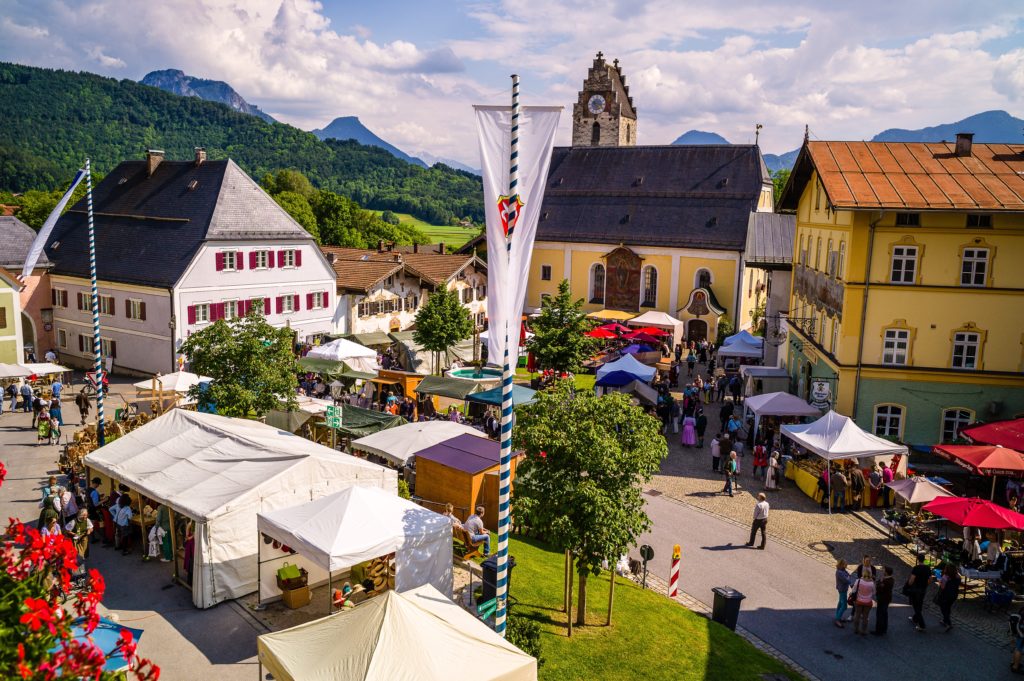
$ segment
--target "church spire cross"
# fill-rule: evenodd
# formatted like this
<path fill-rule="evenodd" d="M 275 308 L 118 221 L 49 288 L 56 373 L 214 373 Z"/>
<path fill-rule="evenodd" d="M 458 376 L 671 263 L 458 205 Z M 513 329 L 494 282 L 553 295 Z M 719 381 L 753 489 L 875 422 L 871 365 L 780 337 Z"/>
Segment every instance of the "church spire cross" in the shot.
<path fill-rule="evenodd" d="M 599 61 L 603 60 L 603 56 L 604 56 L 602 51 L 598 51 L 596 55 L 596 59 Z"/>

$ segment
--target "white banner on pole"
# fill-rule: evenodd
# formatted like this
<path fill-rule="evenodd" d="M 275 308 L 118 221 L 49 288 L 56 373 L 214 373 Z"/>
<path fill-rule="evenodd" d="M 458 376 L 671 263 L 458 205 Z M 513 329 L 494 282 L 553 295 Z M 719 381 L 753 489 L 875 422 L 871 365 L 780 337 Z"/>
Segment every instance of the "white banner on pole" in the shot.
<path fill-rule="evenodd" d="M 504 331 L 507 321 L 509 361 L 514 368 L 518 359 L 520 322 L 527 287 L 532 250 L 544 194 L 555 133 L 562 107 L 522 107 L 518 133 L 519 199 L 523 203 L 515 215 L 511 248 L 506 258 L 506 211 L 499 208 L 499 200 L 507 199 L 509 179 L 512 110 L 510 106 L 475 106 L 480 145 L 487 233 L 488 263 L 488 291 L 487 308 L 489 332 L 488 339 L 488 354 L 490 364 L 501 364 L 505 350 L 506 338 Z"/>
<path fill-rule="evenodd" d="M 70 199 L 75 189 L 85 176 L 85 170 L 81 169 L 77 173 L 70 186 L 55 207 L 44 223 L 30 247 L 26 256 L 20 279 L 23 281 L 30 276 L 37 263 L 56 222 L 59 218 Z"/>

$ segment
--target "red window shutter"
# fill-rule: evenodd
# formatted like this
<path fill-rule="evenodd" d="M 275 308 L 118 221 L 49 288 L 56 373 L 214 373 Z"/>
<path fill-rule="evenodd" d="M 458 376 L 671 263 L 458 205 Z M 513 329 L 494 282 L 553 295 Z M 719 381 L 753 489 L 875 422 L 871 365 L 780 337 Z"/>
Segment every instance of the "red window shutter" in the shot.
<path fill-rule="evenodd" d="M 301 311 L 300 297 L 295 293 L 292 297 L 293 299 L 293 311 Z"/>
<path fill-rule="evenodd" d="M 271 250 L 267 250 L 267 265 L 269 269 L 275 267 L 275 252 Z"/>
<path fill-rule="evenodd" d="M 58 305 L 57 304 L 57 299 L 58 295 L 56 289 L 51 289 L 51 304 L 54 306 Z"/>
<path fill-rule="evenodd" d="M 283 267 L 284 265 L 284 258 L 285 250 L 280 250 L 282 251 L 278 251 L 277 258 L 278 265 Z"/>
<path fill-rule="evenodd" d="M 306 296 L 306 308 L 308 309 L 312 309 L 313 307 L 313 300 L 314 294 L 312 293 L 307 293 Z"/>
<path fill-rule="evenodd" d="M 276 313 L 281 314 L 283 311 L 283 296 L 276 297 Z"/>
<path fill-rule="evenodd" d="M 239 251 L 235 253 L 236 270 L 244 270 L 244 265 L 243 252 Z"/>
<path fill-rule="evenodd" d="M 146 304 L 144 301 L 140 302 L 140 320 L 145 321 L 146 319 Z"/>
<path fill-rule="evenodd" d="M 296 267 L 300 267 L 302 263 L 302 257 L 301 259 L 302 252 L 299 248 L 294 251 L 294 259 Z"/>
<path fill-rule="evenodd" d="M 223 252 L 217 252 L 215 255 L 216 271 L 222 271 L 224 268 L 224 263 L 225 257 Z"/>
<path fill-rule="evenodd" d="M 257 252 L 253 251 L 249 253 L 249 268 L 254 270 L 257 266 Z"/>
<path fill-rule="evenodd" d="M 330 306 L 329 300 L 329 292 L 325 290 L 322 294 L 323 298 L 322 297 L 324 307 L 327 308 Z"/>
<path fill-rule="evenodd" d="M 84 344 L 84 338 L 80 333 L 78 336 L 78 348 L 79 352 L 83 352 L 85 351 Z"/>
<path fill-rule="evenodd" d="M 187 316 L 188 324 L 196 324 L 196 311 L 195 306 L 187 306 Z"/>
<path fill-rule="evenodd" d="M 271 306 L 271 299 L 268 297 L 263 299 L 263 313 L 264 317 L 268 316 L 272 313 Z"/>

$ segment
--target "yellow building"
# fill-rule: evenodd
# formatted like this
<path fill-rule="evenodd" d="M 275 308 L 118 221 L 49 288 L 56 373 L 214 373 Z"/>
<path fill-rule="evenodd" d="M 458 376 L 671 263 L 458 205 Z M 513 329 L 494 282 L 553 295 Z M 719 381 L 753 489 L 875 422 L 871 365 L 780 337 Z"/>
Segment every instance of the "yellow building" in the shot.
<path fill-rule="evenodd" d="M 922 446 L 952 440 L 965 424 L 1020 416 L 1024 410 L 1024 239 L 1024 145 L 972 144 L 970 135 L 959 135 L 955 143 L 805 142 L 780 201 L 780 210 L 797 213 L 788 348 L 783 354 L 797 393 L 811 400 L 829 404 L 875 434 Z M 785 331 L 769 328 L 769 338 Z"/>
<path fill-rule="evenodd" d="M 0 268 L 0 363 L 14 364 L 24 362 L 23 344 L 21 322 L 20 291 L 21 287 L 14 274 L 4 268 Z"/>
<path fill-rule="evenodd" d="M 574 110 L 574 146 L 554 149 L 530 269 L 526 308 L 539 308 L 543 296 L 555 295 L 561 279 L 569 280 L 573 296 L 584 299 L 586 311 L 637 315 L 650 310 L 660 311 L 685 322 L 685 338 L 715 340 L 719 322 L 725 315 L 738 328 L 750 327 L 750 312 L 764 296 L 765 270 L 745 270 L 743 256 L 751 211 L 773 211 L 772 180 L 755 145 L 635 146 L 636 113 L 618 60 L 609 65 L 599 53 L 588 74 Z M 620 130 L 612 136 L 591 131 Z"/>

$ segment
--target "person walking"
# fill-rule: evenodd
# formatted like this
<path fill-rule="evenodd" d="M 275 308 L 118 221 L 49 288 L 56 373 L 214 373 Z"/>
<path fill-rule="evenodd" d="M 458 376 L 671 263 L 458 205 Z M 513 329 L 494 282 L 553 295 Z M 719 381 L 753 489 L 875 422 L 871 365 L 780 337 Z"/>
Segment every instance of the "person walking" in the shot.
<path fill-rule="evenodd" d="M 877 636 L 881 636 L 887 634 L 888 620 L 888 608 L 892 600 L 894 584 L 893 569 L 890 565 L 882 568 L 883 575 L 876 585 L 876 599 L 877 607 L 875 617 L 875 625 L 874 629 L 871 633 Z"/>
<path fill-rule="evenodd" d="M 86 388 L 83 387 L 75 397 L 75 403 L 80 413 L 80 419 L 81 425 L 85 424 L 90 410 L 91 404 L 89 396 L 86 392 Z"/>
<path fill-rule="evenodd" d="M 904 588 L 904 593 L 908 596 L 914 615 L 908 619 L 914 624 L 917 631 L 924 632 L 926 628 L 922 610 L 927 589 L 933 578 L 931 571 L 925 563 L 925 553 L 918 553 L 916 558 L 917 562 L 913 568 Z"/>
<path fill-rule="evenodd" d="M 870 612 L 875 598 L 875 583 L 869 565 L 854 582 L 851 593 L 854 597 L 854 633 L 867 636 Z"/>
<path fill-rule="evenodd" d="M 837 512 L 845 512 L 846 491 L 848 486 L 848 481 L 842 469 L 838 469 L 831 477 L 830 483 L 831 489 L 831 497 L 832 509 Z"/>
<path fill-rule="evenodd" d="M 947 633 L 952 630 L 953 626 L 951 620 L 951 610 L 957 599 L 961 579 L 956 566 L 951 563 L 946 563 L 942 576 L 939 581 L 939 591 L 936 597 L 936 602 L 940 609 L 942 616 L 942 625 Z"/>
<path fill-rule="evenodd" d="M 780 469 L 779 453 L 777 450 L 772 452 L 771 457 L 767 466 L 767 470 L 765 476 L 765 489 L 771 491 L 775 491 L 779 489 L 778 481 Z"/>
<path fill-rule="evenodd" d="M 692 349 L 688 353 L 686 360 L 687 368 L 687 377 L 692 377 L 694 369 L 696 364 L 697 359 Z"/>
<path fill-rule="evenodd" d="M 124 492 L 119 498 L 116 510 L 113 515 L 114 529 L 114 546 L 115 550 L 121 549 L 122 555 L 126 555 L 130 552 L 131 526 L 131 520 L 133 513 L 130 504 L 130 495 Z"/>
<path fill-rule="evenodd" d="M 852 497 L 852 508 L 859 509 L 862 505 L 864 491 L 867 485 L 865 477 L 861 469 L 855 464 L 849 468 L 849 478 Z"/>
<path fill-rule="evenodd" d="M 752 456 L 752 476 L 756 478 L 760 475 L 763 479 L 767 475 L 768 461 L 767 450 L 763 443 L 759 442 L 753 447 Z"/>
<path fill-rule="evenodd" d="M 20 392 L 22 399 L 22 410 L 27 413 L 31 411 L 33 407 L 33 389 L 26 381 L 21 387 Z M 34 421 L 33 426 L 34 428 Z"/>
<path fill-rule="evenodd" d="M 761 543 L 757 548 L 761 550 L 765 550 L 766 540 L 766 528 L 770 509 L 764 493 L 758 493 L 758 501 L 755 505 L 752 524 L 749 541 L 744 545 L 748 547 L 753 547 L 757 531 L 761 532 Z"/>
<path fill-rule="evenodd" d="M 868 478 L 869 494 L 869 506 L 873 508 L 877 506 L 879 494 L 882 492 L 882 474 L 877 464 L 872 464 Z"/>
<path fill-rule="evenodd" d="M 19 391 L 18 390 L 18 386 L 12 382 L 6 387 L 6 394 L 10 401 L 10 411 L 13 413 L 17 411 L 17 403 Z"/>
<path fill-rule="evenodd" d="M 845 626 L 843 623 L 845 614 L 848 608 L 848 596 L 850 588 L 851 577 L 847 570 L 847 562 L 841 559 L 837 561 L 835 575 L 835 584 L 838 594 L 838 602 L 835 614 L 834 623 L 836 627 L 841 628 Z"/>
<path fill-rule="evenodd" d="M 64 424 L 62 417 L 61 401 L 58 395 L 54 394 L 49 404 L 49 410 L 51 418 L 58 426 L 63 426 Z"/>
<path fill-rule="evenodd" d="M 696 426 L 696 420 L 692 415 L 684 417 L 681 439 L 681 444 L 685 447 L 693 447 L 697 445 Z"/>
<path fill-rule="evenodd" d="M 710 446 L 712 461 L 712 471 L 717 472 L 721 471 L 720 460 L 721 454 L 720 443 L 721 433 L 717 433 L 711 441 Z"/>
<path fill-rule="evenodd" d="M 723 490 L 723 494 L 727 494 L 731 497 L 734 497 L 733 489 L 737 466 L 737 456 L 735 451 L 730 451 L 729 456 L 725 464 L 725 486 Z"/>
<path fill-rule="evenodd" d="M 707 418 L 702 408 L 698 408 L 696 413 L 695 422 L 695 429 L 697 437 L 697 446 L 701 448 L 704 446 L 705 434 L 707 427 Z"/>

